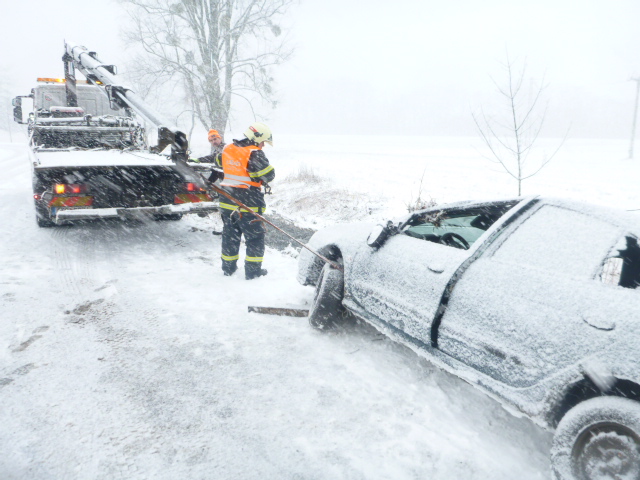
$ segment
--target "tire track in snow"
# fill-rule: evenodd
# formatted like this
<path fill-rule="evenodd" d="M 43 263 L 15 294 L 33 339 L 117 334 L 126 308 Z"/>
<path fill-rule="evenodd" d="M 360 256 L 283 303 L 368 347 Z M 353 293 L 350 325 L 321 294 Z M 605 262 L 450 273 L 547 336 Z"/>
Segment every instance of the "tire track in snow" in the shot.
<path fill-rule="evenodd" d="M 91 268 L 95 258 L 93 247 L 90 243 L 77 242 L 78 231 L 72 228 L 64 227 L 54 227 L 51 235 L 54 264 L 64 286 L 64 291 L 71 297 L 73 302 L 82 303 L 90 290 L 96 288 L 95 270 Z"/>

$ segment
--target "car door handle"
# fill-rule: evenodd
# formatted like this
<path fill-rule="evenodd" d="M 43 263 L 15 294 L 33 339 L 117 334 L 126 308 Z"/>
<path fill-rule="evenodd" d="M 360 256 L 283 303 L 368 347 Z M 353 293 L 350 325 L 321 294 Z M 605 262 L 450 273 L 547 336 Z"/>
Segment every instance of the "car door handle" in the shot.
<path fill-rule="evenodd" d="M 590 326 L 599 330 L 606 331 L 611 331 L 615 329 L 616 325 L 615 321 L 609 319 L 601 318 L 593 316 L 581 316 L 583 321 Z"/>
<path fill-rule="evenodd" d="M 432 265 L 427 265 L 427 267 L 431 272 L 439 274 L 444 272 L 445 268 L 444 266 L 438 264 L 434 264 Z"/>

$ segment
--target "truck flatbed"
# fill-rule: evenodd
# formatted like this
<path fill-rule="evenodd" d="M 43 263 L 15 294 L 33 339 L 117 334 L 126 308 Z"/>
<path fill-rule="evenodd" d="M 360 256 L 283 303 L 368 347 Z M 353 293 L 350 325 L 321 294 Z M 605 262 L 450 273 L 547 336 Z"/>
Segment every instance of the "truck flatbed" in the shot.
<path fill-rule="evenodd" d="M 145 151 L 119 150 L 114 149 L 108 150 L 64 149 L 44 149 L 36 151 L 37 158 L 33 167 L 40 169 L 63 167 L 82 167 L 105 166 L 162 166 L 173 167 L 175 164 L 166 156 Z"/>

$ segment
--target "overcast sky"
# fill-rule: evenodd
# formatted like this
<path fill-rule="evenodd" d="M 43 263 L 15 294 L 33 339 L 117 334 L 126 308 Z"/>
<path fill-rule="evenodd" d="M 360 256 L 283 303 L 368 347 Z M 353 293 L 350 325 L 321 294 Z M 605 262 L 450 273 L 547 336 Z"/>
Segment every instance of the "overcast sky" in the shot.
<path fill-rule="evenodd" d="M 287 22 L 296 52 L 291 61 L 277 72 L 280 107 L 269 115 L 273 130 L 283 133 L 425 135 L 475 135 L 471 112 L 483 107 L 489 112 L 499 111 L 491 76 L 499 83 L 505 78 L 501 65 L 508 49 L 511 58 L 528 63 L 527 77 L 530 88 L 545 79 L 548 104 L 546 135 L 563 135 L 569 126 L 571 137 L 629 137 L 635 97 L 635 84 L 629 78 L 640 74 L 640 2 L 636 0 L 535 0 L 458 0 L 454 1 L 410 0 L 304 0 L 290 12 Z M 126 17 L 117 1 L 93 2 L 85 0 L 0 0 L 0 27 L 3 34 L 0 46 L 0 61 L 4 82 L 19 95 L 27 93 L 38 76 L 62 76 L 63 39 L 70 39 L 98 52 L 103 61 L 123 66 L 127 56 L 119 31 Z"/>

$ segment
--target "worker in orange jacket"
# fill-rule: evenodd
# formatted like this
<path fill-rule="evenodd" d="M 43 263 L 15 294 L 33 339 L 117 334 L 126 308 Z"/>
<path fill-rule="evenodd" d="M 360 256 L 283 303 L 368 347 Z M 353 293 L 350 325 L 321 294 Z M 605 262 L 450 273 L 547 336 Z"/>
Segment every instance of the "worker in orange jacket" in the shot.
<path fill-rule="evenodd" d="M 215 165 L 211 170 L 211 174 L 208 180 L 213 183 L 217 180 L 222 179 L 223 175 L 221 170 L 222 166 L 221 161 L 221 155 L 225 145 L 222 137 L 217 130 L 211 129 L 208 133 L 208 140 L 211 146 L 211 154 L 206 156 L 190 159 L 190 161 L 198 163 L 207 163 Z"/>
<path fill-rule="evenodd" d="M 223 148 L 221 160 L 224 177 L 220 185 L 229 194 L 257 213 L 262 214 L 266 207 L 263 190 L 275 177 L 275 171 L 262 150 L 266 142 L 272 146 L 272 132 L 264 123 L 253 123 L 244 133 L 245 138 L 238 140 L 234 139 L 232 143 Z M 223 221 L 222 246 L 222 269 L 225 275 L 232 275 L 237 269 L 241 239 L 244 234 L 246 247 L 245 264 L 245 279 L 250 280 L 267 274 L 267 270 L 262 268 L 265 245 L 265 225 L 249 212 L 239 212 L 238 207 L 223 195 L 219 195 L 221 213 Z"/>

